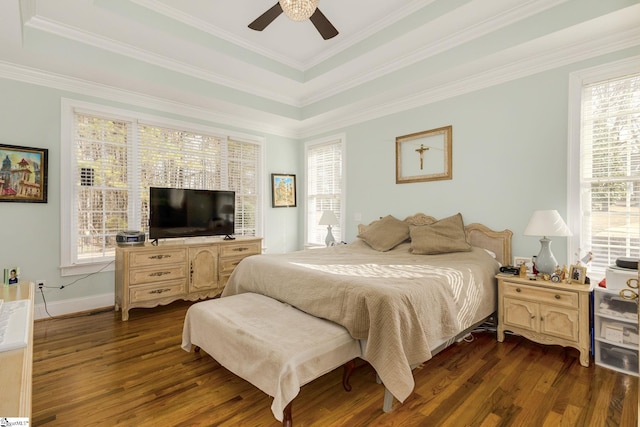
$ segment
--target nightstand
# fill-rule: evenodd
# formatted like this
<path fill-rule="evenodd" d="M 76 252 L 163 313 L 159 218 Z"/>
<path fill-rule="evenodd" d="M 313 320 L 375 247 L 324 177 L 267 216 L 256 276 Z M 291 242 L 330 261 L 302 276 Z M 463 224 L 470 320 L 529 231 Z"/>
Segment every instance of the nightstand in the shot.
<path fill-rule="evenodd" d="M 580 353 L 580 364 L 589 367 L 590 334 L 589 321 L 589 296 L 592 289 L 590 285 L 557 283 L 541 280 L 531 280 L 514 276 L 500 274 L 496 276 L 498 280 L 498 317 L 497 340 L 503 343 L 506 331 L 510 331 L 538 343 L 548 345 L 552 344 L 576 348 Z"/>

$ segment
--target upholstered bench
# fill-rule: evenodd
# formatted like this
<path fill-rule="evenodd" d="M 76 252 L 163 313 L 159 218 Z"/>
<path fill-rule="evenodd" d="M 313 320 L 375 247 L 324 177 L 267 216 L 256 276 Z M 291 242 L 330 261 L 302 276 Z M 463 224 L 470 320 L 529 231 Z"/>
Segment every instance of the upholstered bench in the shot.
<path fill-rule="evenodd" d="M 194 345 L 197 352 L 201 348 L 228 370 L 251 383 L 273 398 L 271 409 L 275 417 L 286 426 L 292 426 L 291 402 L 299 392 L 301 386 L 344 364 L 343 386 L 349 391 L 348 376 L 354 365 L 353 360 L 361 355 L 360 343 L 351 337 L 345 328 L 332 322 L 309 315 L 289 305 L 259 294 L 245 293 L 227 297 L 199 302 L 188 308 L 183 329 L 182 348 L 189 352 Z"/>

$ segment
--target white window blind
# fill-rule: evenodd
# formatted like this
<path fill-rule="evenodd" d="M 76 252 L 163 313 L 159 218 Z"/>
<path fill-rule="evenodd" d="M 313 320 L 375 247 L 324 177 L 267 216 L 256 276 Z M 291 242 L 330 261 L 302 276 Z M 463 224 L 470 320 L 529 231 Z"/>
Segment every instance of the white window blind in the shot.
<path fill-rule="evenodd" d="M 72 186 L 71 233 L 76 238 L 69 239 L 68 258 L 71 264 L 111 260 L 115 253 L 115 237 L 118 231 L 132 229 L 148 232 L 149 210 L 149 187 L 160 187 L 232 190 L 236 192 L 235 235 L 256 235 L 258 219 L 260 215 L 260 190 L 261 145 L 254 141 L 243 141 L 216 134 L 168 126 L 136 119 L 120 119 L 75 111 L 72 138 Z"/>
<path fill-rule="evenodd" d="M 581 205 L 580 244 L 582 249 L 593 251 L 593 261 L 590 268 L 596 277 L 603 277 L 607 266 L 614 264 L 617 257 L 629 257 L 638 258 L 640 254 L 640 74 L 583 85 L 582 91 L 580 175 L 580 201 Z"/>
<path fill-rule="evenodd" d="M 307 225 L 306 241 L 310 244 L 324 244 L 327 233 L 327 226 L 318 224 L 323 211 L 332 211 L 340 223 L 332 228 L 333 235 L 338 242 L 344 239 L 342 231 L 343 189 L 343 139 L 336 139 L 327 142 L 317 143 L 307 145 L 306 155 L 307 173 L 307 201 L 306 205 Z"/>

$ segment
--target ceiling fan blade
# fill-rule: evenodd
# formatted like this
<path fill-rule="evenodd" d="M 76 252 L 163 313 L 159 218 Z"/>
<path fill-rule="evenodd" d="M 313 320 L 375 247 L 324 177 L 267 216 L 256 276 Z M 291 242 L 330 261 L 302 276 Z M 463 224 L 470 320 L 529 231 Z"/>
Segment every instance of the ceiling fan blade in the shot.
<path fill-rule="evenodd" d="M 273 7 L 272 7 L 248 25 L 248 27 L 254 30 L 259 31 L 263 30 L 281 14 L 284 13 L 278 1 Z"/>
<path fill-rule="evenodd" d="M 336 36 L 339 32 L 319 9 L 316 9 L 312 16 L 309 18 L 318 31 L 325 41 Z"/>

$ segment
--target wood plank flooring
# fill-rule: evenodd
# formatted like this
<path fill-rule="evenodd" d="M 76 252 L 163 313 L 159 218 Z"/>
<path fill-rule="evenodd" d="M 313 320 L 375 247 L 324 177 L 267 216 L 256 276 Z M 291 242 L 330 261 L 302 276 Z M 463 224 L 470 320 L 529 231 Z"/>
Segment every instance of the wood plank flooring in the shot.
<path fill-rule="evenodd" d="M 271 398 L 225 369 L 205 353 L 187 353 L 180 348 L 182 324 L 189 303 L 177 302 L 164 307 L 132 310 L 129 322 L 120 322 L 120 313 L 107 311 L 72 318 L 36 321 L 34 331 L 33 405 L 32 426 L 59 426 L 279 426 L 270 410 Z M 413 394 L 402 404 L 395 402 L 392 413 L 382 412 L 383 387 L 375 383 L 375 372 L 367 365 L 360 366 L 351 378 L 353 389 L 349 394 L 341 388 L 341 370 L 334 371 L 303 387 L 293 406 L 294 426 L 589 426 L 636 426 L 638 414 L 638 378 L 594 366 L 585 369 L 579 364 L 577 351 L 556 346 L 542 346 L 516 336 L 507 336 L 504 343 L 498 343 L 493 333 L 475 333 L 473 342 L 459 342 L 414 371 L 416 386 Z"/>

